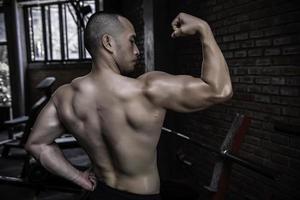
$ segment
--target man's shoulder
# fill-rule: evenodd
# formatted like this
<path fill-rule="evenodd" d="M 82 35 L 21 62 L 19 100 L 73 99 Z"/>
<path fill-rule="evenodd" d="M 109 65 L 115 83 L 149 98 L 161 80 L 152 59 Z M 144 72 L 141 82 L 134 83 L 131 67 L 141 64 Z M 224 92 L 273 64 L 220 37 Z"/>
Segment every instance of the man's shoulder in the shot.
<path fill-rule="evenodd" d="M 66 84 L 62 85 L 56 89 L 54 93 L 52 94 L 52 98 L 51 98 L 54 102 L 55 103 L 60 102 L 64 99 L 68 98 L 70 96 L 70 92 L 73 90 L 71 84 Z"/>
<path fill-rule="evenodd" d="M 138 80 L 144 81 L 145 82 L 152 81 L 163 78 L 171 75 L 165 72 L 159 71 L 152 71 L 150 72 L 145 73 L 138 77 Z"/>
<path fill-rule="evenodd" d="M 60 96 L 64 94 L 64 93 L 72 88 L 71 85 L 72 84 L 66 84 L 62 85 L 56 89 L 52 96 Z"/>
<path fill-rule="evenodd" d="M 144 95 L 146 96 L 153 100 L 156 99 L 157 96 L 162 96 L 161 91 L 161 87 L 162 89 L 164 85 L 169 85 L 167 84 L 166 84 L 172 75 L 168 73 L 160 71 L 150 71 L 152 72 L 148 72 L 137 78 L 142 82 L 143 88 L 142 86 Z"/>
<path fill-rule="evenodd" d="M 52 96 L 57 97 L 64 97 L 69 94 L 82 87 L 84 86 L 82 85 L 86 85 L 83 80 L 83 77 L 80 77 L 73 79 L 71 82 L 66 84 L 62 85 L 56 89 Z"/>

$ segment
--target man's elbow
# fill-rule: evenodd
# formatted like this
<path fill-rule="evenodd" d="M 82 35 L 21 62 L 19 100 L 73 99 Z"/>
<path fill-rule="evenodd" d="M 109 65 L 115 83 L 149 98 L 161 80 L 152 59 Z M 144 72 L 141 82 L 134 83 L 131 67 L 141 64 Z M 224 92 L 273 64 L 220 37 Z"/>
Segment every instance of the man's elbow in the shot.
<path fill-rule="evenodd" d="M 26 151 L 30 153 L 31 155 L 34 150 L 34 146 L 31 142 L 27 141 L 24 147 Z"/>
<path fill-rule="evenodd" d="M 40 145 L 32 143 L 31 141 L 27 141 L 27 142 L 24 147 L 27 152 L 37 158 L 39 153 L 40 153 Z"/>
<path fill-rule="evenodd" d="M 232 86 L 230 84 L 229 86 L 225 86 L 221 91 L 217 93 L 217 97 L 216 98 L 218 102 L 216 103 L 221 103 L 227 101 L 232 98 L 233 94 Z"/>
<path fill-rule="evenodd" d="M 224 101 L 226 101 L 232 98 L 233 94 L 233 91 L 231 85 L 229 88 L 225 89 L 226 90 L 222 93 L 224 93 L 223 96 Z"/>

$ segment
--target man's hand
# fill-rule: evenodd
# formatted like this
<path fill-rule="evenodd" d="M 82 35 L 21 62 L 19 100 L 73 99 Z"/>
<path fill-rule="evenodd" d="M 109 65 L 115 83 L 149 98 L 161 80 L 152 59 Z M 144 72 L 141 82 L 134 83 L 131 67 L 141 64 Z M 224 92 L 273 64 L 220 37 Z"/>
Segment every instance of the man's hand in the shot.
<path fill-rule="evenodd" d="M 82 188 L 86 190 L 93 191 L 95 188 L 97 183 L 95 174 L 90 170 L 92 169 L 89 169 L 85 171 L 80 173 L 79 177 L 78 177 L 73 181 L 77 184 L 82 187 Z"/>
<path fill-rule="evenodd" d="M 203 20 L 201 19 L 185 13 L 180 13 L 172 22 L 172 27 L 174 32 L 173 32 L 171 36 L 174 38 L 177 37 L 179 37 L 191 35 L 195 35 L 196 33 L 200 33 L 200 34 L 207 29 L 209 29 L 209 27 L 207 23 Z"/>

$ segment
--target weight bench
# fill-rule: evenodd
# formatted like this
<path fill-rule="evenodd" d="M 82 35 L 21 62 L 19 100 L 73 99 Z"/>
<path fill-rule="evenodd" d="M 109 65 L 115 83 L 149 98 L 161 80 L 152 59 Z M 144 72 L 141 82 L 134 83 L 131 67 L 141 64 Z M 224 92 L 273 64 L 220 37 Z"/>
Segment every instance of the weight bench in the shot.
<path fill-rule="evenodd" d="M 32 127 L 39 113 L 43 107 L 44 107 L 51 97 L 52 91 L 52 87 L 56 79 L 53 77 L 48 77 L 44 79 L 35 87 L 39 90 L 43 91 L 44 95 L 33 105 L 28 116 L 23 116 L 10 120 L 4 122 L 4 126 L 8 131 L 8 139 L 0 142 L 0 145 L 3 146 L 2 155 L 2 157 L 7 157 L 9 154 L 11 148 L 23 148 L 29 136 Z M 25 126 L 23 132 L 15 134 L 16 127 L 18 127 L 25 124 Z"/>

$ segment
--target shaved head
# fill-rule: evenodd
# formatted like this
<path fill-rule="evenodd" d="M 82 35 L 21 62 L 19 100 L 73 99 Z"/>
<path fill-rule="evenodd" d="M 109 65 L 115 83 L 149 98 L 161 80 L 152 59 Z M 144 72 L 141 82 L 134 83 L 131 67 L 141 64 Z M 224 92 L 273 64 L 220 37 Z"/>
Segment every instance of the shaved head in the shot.
<path fill-rule="evenodd" d="M 104 34 L 109 34 L 107 35 L 115 36 L 121 33 L 124 28 L 120 20 L 119 19 L 121 16 L 117 14 L 109 14 L 101 12 L 96 12 L 90 17 L 84 32 L 84 39 L 85 47 L 90 54 L 91 54 L 92 58 L 94 58 L 98 49 L 101 47 L 99 42 Z"/>

